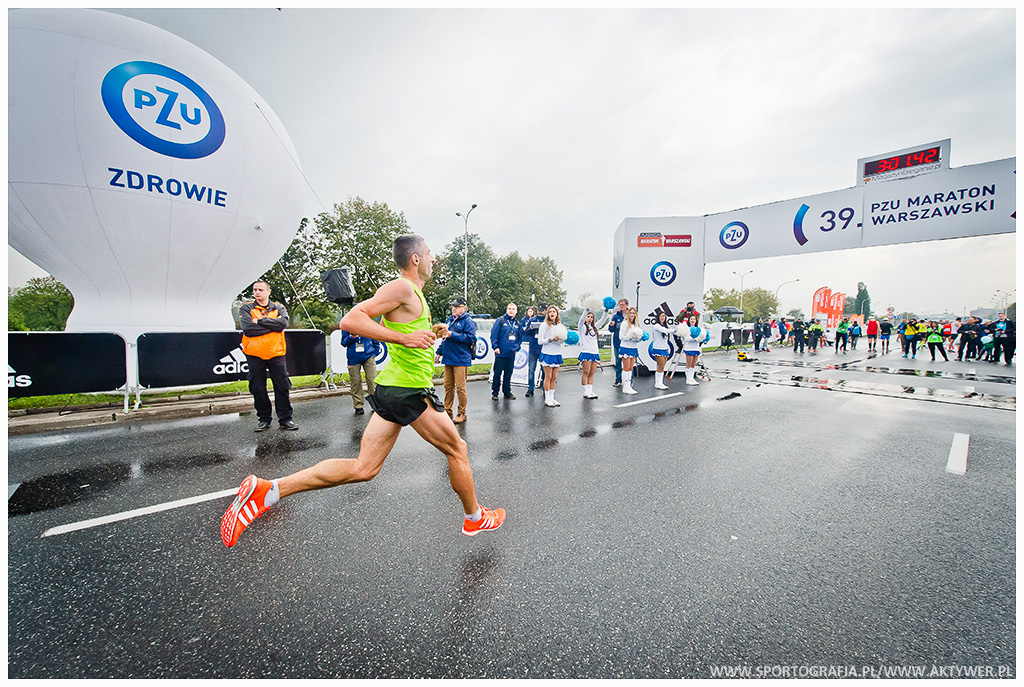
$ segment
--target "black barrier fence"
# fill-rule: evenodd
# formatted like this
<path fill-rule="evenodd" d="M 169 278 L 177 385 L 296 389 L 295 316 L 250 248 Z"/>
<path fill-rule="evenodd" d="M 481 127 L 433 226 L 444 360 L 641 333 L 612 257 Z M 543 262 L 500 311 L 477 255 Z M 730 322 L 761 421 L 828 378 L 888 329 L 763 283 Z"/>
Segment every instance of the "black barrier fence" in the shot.
<path fill-rule="evenodd" d="M 11 398 L 117 390 L 126 386 L 127 357 L 125 340 L 116 333 L 8 332 L 8 394 Z"/>
<path fill-rule="evenodd" d="M 241 332 L 194 332 L 146 333 L 138 337 L 139 386 L 145 388 L 155 388 L 206 384 L 245 380 L 248 370 L 245 356 L 241 349 Z M 326 337 L 318 330 L 285 330 L 286 348 L 286 365 L 290 376 L 322 374 L 327 368 Z"/>
<path fill-rule="evenodd" d="M 723 329 L 721 332 L 721 340 L 720 347 L 725 348 L 747 345 L 751 343 L 751 334 L 750 330 L 742 329 Z"/>

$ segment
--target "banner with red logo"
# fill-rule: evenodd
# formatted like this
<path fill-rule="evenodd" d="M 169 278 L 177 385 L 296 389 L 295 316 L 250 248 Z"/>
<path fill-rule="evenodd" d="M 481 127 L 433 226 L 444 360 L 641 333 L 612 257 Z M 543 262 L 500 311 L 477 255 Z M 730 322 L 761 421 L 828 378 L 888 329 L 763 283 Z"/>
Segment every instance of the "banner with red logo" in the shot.
<path fill-rule="evenodd" d="M 812 302 L 811 315 L 811 320 L 817 319 L 821 316 L 826 316 L 829 311 L 829 300 L 831 293 L 830 287 L 821 287 L 814 293 Z"/>
<path fill-rule="evenodd" d="M 845 306 L 846 293 L 833 292 L 829 298 L 828 322 L 827 327 L 833 329 L 837 327 L 842 318 L 842 314 Z"/>

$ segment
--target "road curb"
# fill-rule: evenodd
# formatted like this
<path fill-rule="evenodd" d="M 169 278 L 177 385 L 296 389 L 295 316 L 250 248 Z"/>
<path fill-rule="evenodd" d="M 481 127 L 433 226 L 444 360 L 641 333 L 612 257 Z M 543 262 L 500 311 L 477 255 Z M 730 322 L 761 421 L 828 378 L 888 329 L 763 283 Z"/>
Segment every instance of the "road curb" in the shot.
<path fill-rule="evenodd" d="M 151 421 L 171 420 L 216 415 L 251 412 L 253 408 L 252 397 L 248 393 L 233 392 L 229 394 L 202 397 L 194 395 L 186 400 L 154 399 L 155 405 L 144 405 L 136 410 L 123 411 L 123 406 L 109 406 L 69 411 L 65 409 L 35 409 L 31 412 L 20 410 L 9 411 L 7 432 L 9 436 L 15 436 L 70 429 L 102 426 Z M 292 403 L 331 397 L 350 396 L 350 387 L 338 387 L 334 389 L 293 389 L 291 397 Z M 467 381 L 485 381 L 489 379 L 489 373 L 480 373 L 468 376 Z M 435 379 L 435 386 L 441 386 L 443 395 L 443 382 Z"/>

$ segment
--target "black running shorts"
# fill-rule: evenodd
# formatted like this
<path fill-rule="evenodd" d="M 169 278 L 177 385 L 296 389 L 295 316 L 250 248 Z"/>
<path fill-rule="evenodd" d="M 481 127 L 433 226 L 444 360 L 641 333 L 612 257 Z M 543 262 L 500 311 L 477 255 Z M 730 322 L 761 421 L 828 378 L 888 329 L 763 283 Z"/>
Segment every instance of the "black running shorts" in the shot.
<path fill-rule="evenodd" d="M 405 427 L 413 422 L 426 410 L 431 406 L 438 412 L 444 412 L 444 406 L 437 396 L 434 388 L 420 389 L 377 385 L 374 392 L 366 398 L 373 410 L 383 419 Z"/>

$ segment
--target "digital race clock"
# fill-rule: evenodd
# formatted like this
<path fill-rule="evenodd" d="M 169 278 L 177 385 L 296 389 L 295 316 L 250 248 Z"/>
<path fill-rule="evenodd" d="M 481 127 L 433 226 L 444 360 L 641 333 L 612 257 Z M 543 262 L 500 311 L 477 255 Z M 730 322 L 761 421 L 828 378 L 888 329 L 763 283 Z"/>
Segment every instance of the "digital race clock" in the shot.
<path fill-rule="evenodd" d="M 946 140 L 893 152 L 885 155 L 859 159 L 858 164 L 858 184 L 906 178 L 941 169 L 948 169 L 949 165 L 948 161 L 950 140 Z"/>

